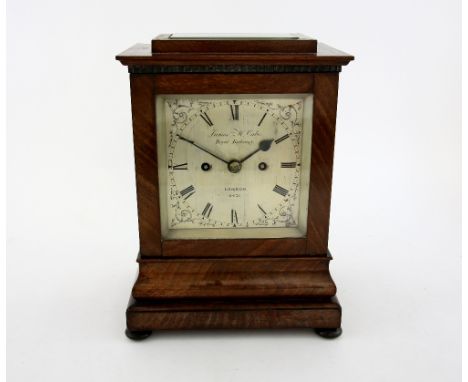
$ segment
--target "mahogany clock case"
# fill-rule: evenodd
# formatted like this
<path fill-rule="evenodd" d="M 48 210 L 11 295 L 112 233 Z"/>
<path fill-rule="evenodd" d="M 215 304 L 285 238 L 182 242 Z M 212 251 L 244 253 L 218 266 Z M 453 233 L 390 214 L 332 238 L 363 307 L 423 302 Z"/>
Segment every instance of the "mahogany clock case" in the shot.
<path fill-rule="evenodd" d="M 341 321 L 341 308 L 335 297 L 336 288 L 329 271 L 328 235 L 331 195 L 333 158 L 339 71 L 354 57 L 307 38 L 277 42 L 277 51 L 273 41 L 213 40 L 178 40 L 174 45 L 164 36 L 154 39 L 151 45 L 138 44 L 116 57 L 121 63 L 128 66 L 130 78 L 136 175 L 140 249 L 138 258 L 139 270 L 127 311 L 127 335 L 132 338 L 146 337 L 153 330 L 167 329 L 250 328 L 290 328 L 305 327 L 324 329 L 322 335 L 339 336 Z M 312 126 L 303 128 L 313 128 L 310 173 L 310 185 L 306 236 L 301 238 L 192 240 L 162 240 L 159 201 L 155 97 L 164 94 L 314 94 Z"/>

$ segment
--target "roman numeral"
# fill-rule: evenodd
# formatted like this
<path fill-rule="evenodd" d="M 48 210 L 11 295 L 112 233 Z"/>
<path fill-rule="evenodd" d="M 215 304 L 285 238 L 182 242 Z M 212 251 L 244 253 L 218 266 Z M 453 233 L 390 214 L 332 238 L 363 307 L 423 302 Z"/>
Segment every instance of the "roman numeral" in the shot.
<path fill-rule="evenodd" d="M 258 207 L 262 213 L 266 216 L 267 214 L 263 208 L 258 204 L 257 205 Z"/>
<path fill-rule="evenodd" d="M 202 212 L 203 218 L 209 218 L 210 215 L 212 211 L 213 207 L 214 206 L 210 203 L 207 203 L 203 211 Z"/>
<path fill-rule="evenodd" d="M 184 197 L 184 200 L 188 199 L 191 196 L 195 193 L 195 189 L 193 185 L 191 185 L 186 188 L 180 191 L 181 196 Z"/>
<path fill-rule="evenodd" d="M 288 190 L 278 185 L 275 185 L 274 189 L 272 190 L 275 192 L 283 196 L 283 197 L 287 195 L 288 194 Z"/>
<path fill-rule="evenodd" d="M 206 112 L 202 112 L 200 115 L 203 119 L 208 125 L 209 126 L 213 126 L 213 123 L 210 118 L 207 114 Z"/>
<path fill-rule="evenodd" d="M 231 223 L 236 224 L 238 224 L 238 220 L 237 211 L 233 209 L 231 209 Z"/>
<path fill-rule="evenodd" d="M 297 163 L 295 162 L 281 162 L 281 168 L 295 168 Z"/>
<path fill-rule="evenodd" d="M 181 163 L 183 164 L 173 165 L 172 168 L 174 170 L 188 170 L 188 163 Z"/>
<path fill-rule="evenodd" d="M 235 120 L 239 120 L 239 105 L 230 105 L 232 119 Z"/>
<path fill-rule="evenodd" d="M 289 134 L 285 134 L 285 135 L 275 140 L 275 143 L 278 144 L 283 141 L 289 137 Z"/>
<path fill-rule="evenodd" d="M 259 121 L 257 126 L 260 127 L 260 126 L 267 115 L 267 112 L 265 112 L 265 113 L 260 120 L 261 121 Z"/>

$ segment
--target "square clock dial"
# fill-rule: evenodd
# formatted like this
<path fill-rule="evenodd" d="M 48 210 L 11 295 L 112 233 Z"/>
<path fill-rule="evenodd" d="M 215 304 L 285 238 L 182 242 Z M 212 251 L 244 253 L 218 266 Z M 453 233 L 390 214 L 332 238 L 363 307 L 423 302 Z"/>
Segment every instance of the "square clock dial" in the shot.
<path fill-rule="evenodd" d="M 252 95 L 157 95 L 156 100 L 158 159 L 162 235 L 164 239 L 279 238 L 305 237 L 306 233 L 308 206 L 312 130 L 312 108 L 313 98 L 312 94 Z"/>

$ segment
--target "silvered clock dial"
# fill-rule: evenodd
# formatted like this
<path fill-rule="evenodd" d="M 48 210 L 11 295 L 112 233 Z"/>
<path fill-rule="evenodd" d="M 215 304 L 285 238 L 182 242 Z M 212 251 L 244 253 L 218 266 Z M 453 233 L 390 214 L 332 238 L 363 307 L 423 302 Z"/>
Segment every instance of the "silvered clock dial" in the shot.
<path fill-rule="evenodd" d="M 161 95 L 156 97 L 157 132 L 162 235 L 165 239 L 272 238 L 305 236 L 309 186 L 312 126 L 312 95 Z"/>

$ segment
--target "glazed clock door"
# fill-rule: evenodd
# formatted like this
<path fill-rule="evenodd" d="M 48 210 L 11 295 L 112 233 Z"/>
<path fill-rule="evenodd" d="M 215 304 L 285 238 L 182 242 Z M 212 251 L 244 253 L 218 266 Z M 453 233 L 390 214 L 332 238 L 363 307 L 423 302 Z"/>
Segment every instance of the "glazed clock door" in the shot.
<path fill-rule="evenodd" d="M 204 95 L 157 95 L 156 102 L 161 228 L 162 240 L 302 238 L 306 237 L 309 191 L 312 126 L 312 110 L 313 98 L 311 94 Z"/>

